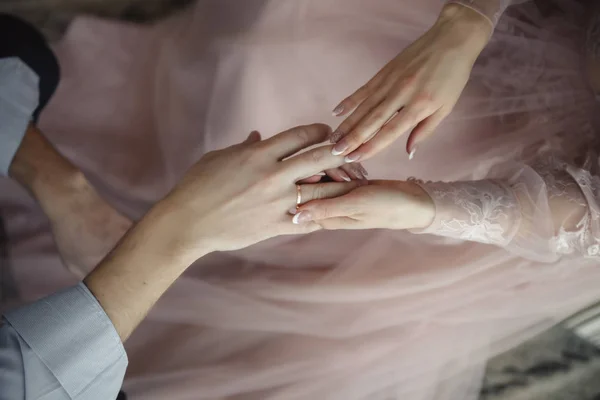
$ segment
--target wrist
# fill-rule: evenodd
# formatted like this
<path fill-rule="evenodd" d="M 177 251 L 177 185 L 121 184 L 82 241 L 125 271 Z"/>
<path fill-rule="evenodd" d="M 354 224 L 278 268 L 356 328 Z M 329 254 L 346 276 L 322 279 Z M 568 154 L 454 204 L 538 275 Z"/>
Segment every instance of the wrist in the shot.
<path fill-rule="evenodd" d="M 451 3 L 444 6 L 436 22 L 436 26 L 444 29 L 447 35 L 454 38 L 456 46 L 461 47 L 464 51 L 472 53 L 476 58 L 486 46 L 493 32 L 494 28 L 490 20 L 478 12 L 466 6 Z"/>
<path fill-rule="evenodd" d="M 48 142 L 34 125 L 30 124 L 14 157 L 9 169 L 9 175 L 33 194 L 39 201 L 43 201 L 49 195 L 61 192 L 70 193 L 86 189 L 89 185 L 83 173 L 65 158 L 61 156 L 55 148 Z"/>
<path fill-rule="evenodd" d="M 395 215 L 387 220 L 390 225 L 385 227 L 389 229 L 425 229 L 433 223 L 436 211 L 434 202 L 430 196 L 420 185 L 413 181 L 396 181 L 397 193 L 400 197 L 394 201 L 394 205 L 402 204 L 402 206 L 394 208 L 399 212 Z"/>
<path fill-rule="evenodd" d="M 419 184 L 412 182 L 407 183 L 411 188 L 411 194 L 415 199 L 416 210 L 414 223 L 412 229 L 425 229 L 431 225 L 435 219 L 436 211 L 435 205 L 433 200 L 427 192 Z"/>
<path fill-rule="evenodd" d="M 135 230 L 139 231 L 141 236 L 146 236 L 161 253 L 187 267 L 203 256 L 218 250 L 210 240 L 210 228 L 199 222 L 202 218 L 195 212 L 191 220 L 190 215 L 182 211 L 181 207 L 168 196 L 156 204 L 142 219 L 137 225 Z"/>

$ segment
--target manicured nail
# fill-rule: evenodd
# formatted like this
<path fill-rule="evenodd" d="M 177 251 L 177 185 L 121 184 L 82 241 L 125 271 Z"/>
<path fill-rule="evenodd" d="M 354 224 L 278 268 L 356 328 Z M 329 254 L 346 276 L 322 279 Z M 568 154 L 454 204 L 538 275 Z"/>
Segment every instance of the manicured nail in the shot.
<path fill-rule="evenodd" d="M 413 147 L 409 154 L 409 160 L 412 160 L 414 158 L 417 148 L 415 147 Z"/>
<path fill-rule="evenodd" d="M 289 215 L 290 214 L 295 215 L 297 214 L 297 208 L 295 207 L 288 210 Z"/>
<path fill-rule="evenodd" d="M 350 165 L 349 167 L 352 173 L 355 177 L 355 178 L 359 180 L 363 180 L 366 179 L 366 178 L 359 167 L 357 166 L 359 165 Z"/>
<path fill-rule="evenodd" d="M 339 174 L 342 179 L 347 182 L 350 182 L 352 180 L 350 176 L 346 173 L 343 171 L 339 171 Z"/>
<path fill-rule="evenodd" d="M 343 104 L 339 104 L 333 111 L 333 116 L 339 116 L 344 110 L 344 108 Z"/>
<path fill-rule="evenodd" d="M 359 165 L 360 170 L 362 174 L 366 177 L 369 175 L 367 170 L 361 165 Z"/>
<path fill-rule="evenodd" d="M 334 144 L 338 142 L 344 136 L 343 132 L 338 129 L 336 129 L 330 136 L 329 141 Z"/>
<path fill-rule="evenodd" d="M 352 163 L 357 161 L 362 157 L 360 156 L 362 155 L 353 153 L 345 157 L 345 162 L 350 163 Z"/>
<path fill-rule="evenodd" d="M 311 214 L 305 211 L 303 211 L 299 213 L 295 215 L 294 214 L 293 220 L 292 220 L 294 224 L 301 224 L 312 221 Z"/>
<path fill-rule="evenodd" d="M 334 146 L 332 150 L 332 154 L 336 156 L 342 154 L 348 149 L 349 145 L 345 140 L 342 140 Z"/>

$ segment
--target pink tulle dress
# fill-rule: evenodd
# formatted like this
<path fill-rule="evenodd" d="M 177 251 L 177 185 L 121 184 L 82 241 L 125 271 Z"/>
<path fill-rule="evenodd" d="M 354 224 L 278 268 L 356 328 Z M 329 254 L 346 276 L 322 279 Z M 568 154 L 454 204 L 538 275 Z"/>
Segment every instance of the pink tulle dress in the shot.
<path fill-rule="evenodd" d="M 497 24 L 493 37 L 474 68 L 470 82 L 454 112 L 409 162 L 402 139 L 365 164 L 372 178 L 419 179 L 436 202 L 437 214 L 434 224 L 422 232 L 376 230 L 321 232 L 301 237 L 280 237 L 234 253 L 213 254 L 199 261 L 170 289 L 126 345 L 131 361 L 124 387 L 132 399 L 335 400 L 472 400 L 478 395 L 486 359 L 541 331 L 600 297 L 600 181 L 595 125 L 600 111 L 582 68 L 585 11 L 576 3 L 561 0 L 562 12 L 542 16 L 533 2 L 511 7 L 500 17 L 508 2 L 462 1 Z M 122 211 L 137 219 L 172 187 L 187 168 L 205 152 L 242 141 L 253 128 L 268 136 L 295 125 L 320 121 L 336 125 L 330 110 L 432 25 L 444 4 L 439 0 L 199 0 L 191 9 L 153 26 L 137 26 L 86 18 L 77 19 L 56 49 L 63 67 L 63 82 L 40 124 L 53 142 L 90 176 L 103 195 Z M 12 262 L 22 301 L 31 300 L 73 282 L 61 265 L 44 218 L 28 197 L 11 182 L 0 182 L 0 204 L 6 210 Z"/>

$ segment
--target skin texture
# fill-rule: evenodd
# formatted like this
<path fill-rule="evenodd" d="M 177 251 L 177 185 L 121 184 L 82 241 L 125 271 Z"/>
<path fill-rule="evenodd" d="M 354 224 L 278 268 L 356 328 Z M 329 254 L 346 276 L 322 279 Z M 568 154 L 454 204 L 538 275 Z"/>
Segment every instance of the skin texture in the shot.
<path fill-rule="evenodd" d="M 81 279 L 110 251 L 131 225 L 131 220 L 122 215 L 102 199 L 80 171 L 54 148 L 34 125 L 30 125 L 10 167 L 9 174 L 34 196 L 50 221 L 56 244 L 65 264 L 70 271 Z"/>
<path fill-rule="evenodd" d="M 411 132 L 407 144 L 407 152 L 413 155 L 417 145 L 432 135 L 436 128 L 453 109 L 465 86 L 475 61 L 487 43 L 492 31 L 491 25 L 487 19 L 469 8 L 453 4 L 445 6 L 438 20 L 426 33 L 387 64 L 377 75 L 338 105 L 333 114 L 345 118 L 332 135 L 331 140 L 335 144 L 334 153 L 346 156 L 350 162 L 364 161 L 383 150 L 406 132 Z"/>
<path fill-rule="evenodd" d="M 288 210 L 296 206 L 297 192 L 296 182 L 325 170 L 336 168 L 344 164 L 343 157 L 331 155 L 331 146 L 322 146 L 294 156 L 298 152 L 326 140 L 331 131 L 328 126 L 317 124 L 289 130 L 262 142 L 257 132 L 252 132 L 245 142 L 225 149 L 206 154 L 191 168 L 171 193 L 153 207 L 145 217 L 127 233 L 119 244 L 102 263 L 87 276 L 84 282 L 96 297 L 113 323 L 122 340 L 126 340 L 159 298 L 168 288 L 192 263 L 210 252 L 236 250 L 279 235 L 302 234 L 323 229 L 318 223 L 294 224 Z M 301 188 L 303 201 L 342 196 L 364 184 L 359 181 L 303 184 Z"/>

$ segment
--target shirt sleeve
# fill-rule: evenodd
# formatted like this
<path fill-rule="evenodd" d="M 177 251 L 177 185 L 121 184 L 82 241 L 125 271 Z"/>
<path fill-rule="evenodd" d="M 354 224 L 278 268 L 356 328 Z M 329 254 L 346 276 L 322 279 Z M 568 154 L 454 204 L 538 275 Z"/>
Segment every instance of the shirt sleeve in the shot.
<path fill-rule="evenodd" d="M 128 361 L 123 345 L 113 325 L 98 302 L 84 284 L 81 284 L 6 314 L 0 326 L 0 394 L 0 400 L 61 400 L 65 399 L 106 400 L 116 399 L 122 384 Z"/>
<path fill-rule="evenodd" d="M 17 57 L 0 58 L 0 176 L 7 176 L 10 165 L 21 143 L 33 113 L 38 105 L 39 100 L 38 75 Z"/>

